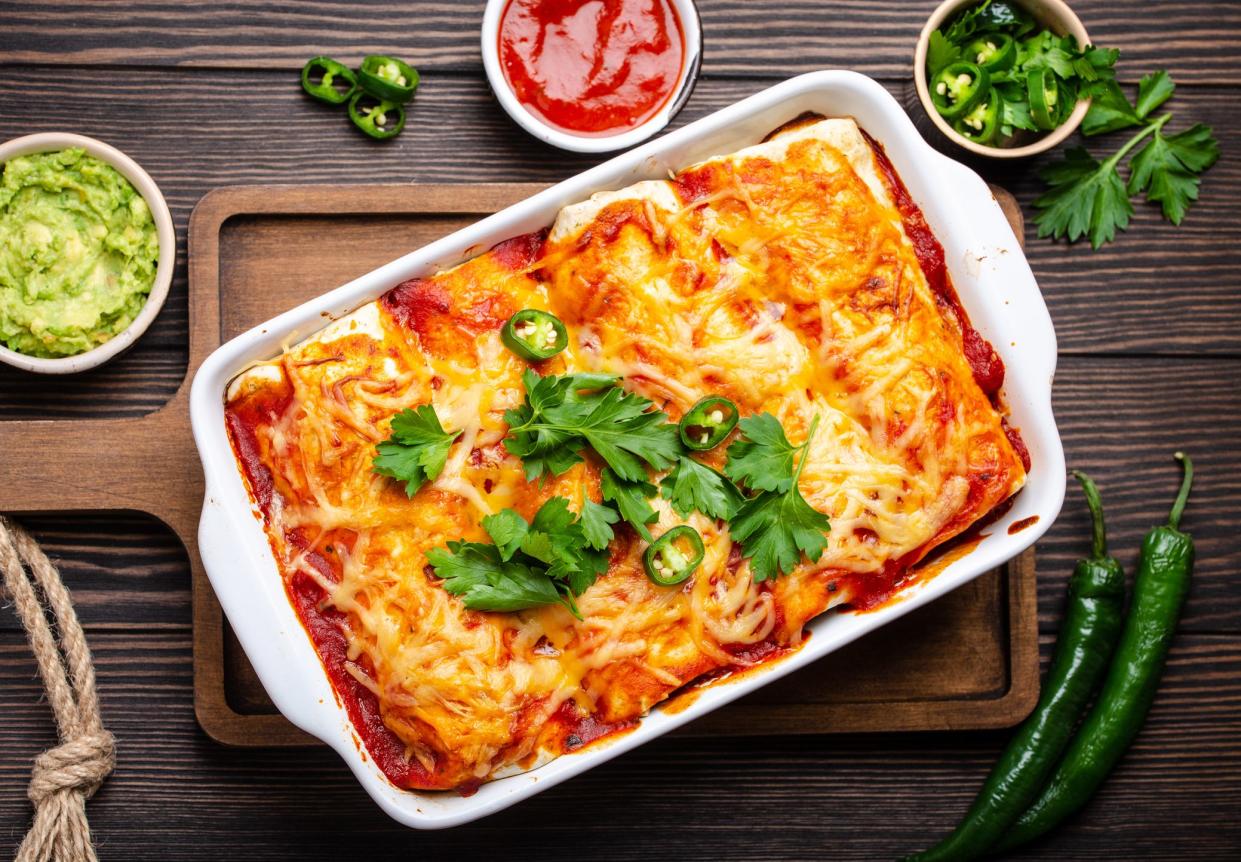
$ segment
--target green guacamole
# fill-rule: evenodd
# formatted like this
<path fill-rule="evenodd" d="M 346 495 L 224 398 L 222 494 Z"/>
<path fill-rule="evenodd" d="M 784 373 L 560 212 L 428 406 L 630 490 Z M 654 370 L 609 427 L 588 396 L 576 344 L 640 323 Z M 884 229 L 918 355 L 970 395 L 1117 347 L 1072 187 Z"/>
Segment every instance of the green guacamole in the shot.
<path fill-rule="evenodd" d="M 110 166 L 77 148 L 14 158 L 4 164 L 0 184 L 0 343 L 17 352 L 38 357 L 70 356 L 95 348 L 123 331 L 137 317 L 154 283 L 159 249 L 156 228 L 146 202 L 125 177 Z"/>

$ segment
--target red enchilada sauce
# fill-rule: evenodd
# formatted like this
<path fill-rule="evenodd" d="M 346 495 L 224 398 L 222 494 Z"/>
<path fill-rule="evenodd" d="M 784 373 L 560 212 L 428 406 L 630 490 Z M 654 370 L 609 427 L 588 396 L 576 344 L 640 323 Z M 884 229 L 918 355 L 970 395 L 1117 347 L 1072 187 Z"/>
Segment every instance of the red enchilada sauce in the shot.
<path fill-rule="evenodd" d="M 679 83 L 685 51 L 680 22 L 669 0 L 510 0 L 501 16 L 498 41 L 500 64 L 517 100 L 536 116 L 553 126 L 579 134 L 608 135 L 636 127 L 658 112 L 673 94 Z"/>

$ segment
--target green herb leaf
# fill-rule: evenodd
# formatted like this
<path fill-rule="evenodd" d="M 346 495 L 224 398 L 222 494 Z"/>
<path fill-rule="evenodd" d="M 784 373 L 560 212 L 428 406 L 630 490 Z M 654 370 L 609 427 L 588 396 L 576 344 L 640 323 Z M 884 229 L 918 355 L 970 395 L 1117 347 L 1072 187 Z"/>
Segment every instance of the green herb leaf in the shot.
<path fill-rule="evenodd" d="M 496 546 L 502 561 L 508 561 L 521 546 L 529 530 L 529 524 L 518 513 L 511 509 L 505 509 L 500 512 L 483 518 L 482 525 Z"/>
<path fill-rule="evenodd" d="M 404 481 L 407 495 L 412 497 L 424 483 L 434 480 L 442 471 L 452 444 L 461 433 L 445 431 L 431 405 L 422 405 L 414 409 L 405 409 L 391 419 L 391 437 L 377 445 L 377 454 L 373 461 L 372 470 L 377 474 Z"/>
<path fill-rule="evenodd" d="M 655 486 L 646 481 L 631 482 L 621 479 L 609 468 L 604 467 L 601 474 L 601 494 L 604 499 L 614 504 L 621 517 L 631 525 L 645 541 L 650 542 L 654 539 L 646 525 L 658 521 L 658 514 L 647 501 L 657 493 Z"/>
<path fill-rule="evenodd" d="M 486 611 L 515 611 L 555 603 L 562 600 L 559 590 L 547 575 L 520 563 L 502 561 L 494 545 L 464 542 L 449 542 L 448 549 L 434 548 L 427 552 L 427 559 L 438 577 L 443 578 L 442 587 L 451 594 L 463 596 L 465 607 Z"/>
<path fill-rule="evenodd" d="M 732 518 L 744 500 L 734 483 L 717 471 L 687 456 L 682 456 L 673 470 L 661 480 L 661 495 L 670 501 L 674 510 L 682 517 L 686 517 L 696 509 L 709 517 L 727 520 Z"/>
<path fill-rule="evenodd" d="M 1160 70 L 1142 78 L 1139 83 L 1138 94 L 1136 104 L 1136 113 L 1139 118 L 1145 118 L 1172 96 L 1176 86 L 1166 71 Z"/>
<path fill-rule="evenodd" d="M 1077 74 L 1074 64 L 1077 53 L 1075 42 L 1069 37 L 1059 38 L 1049 31 L 1044 31 L 1021 42 L 1019 46 L 1017 65 L 1024 71 L 1028 72 L 1038 68 L 1049 68 L 1061 79 L 1071 79 Z"/>
<path fill-rule="evenodd" d="M 1116 170 L 1117 156 L 1101 164 L 1082 148 L 1075 148 L 1066 153 L 1063 160 L 1045 167 L 1039 174 L 1052 188 L 1035 201 L 1034 206 L 1041 210 L 1035 219 L 1040 237 L 1065 237 L 1071 242 L 1088 235 L 1095 249 L 1112 240 L 1117 230 L 1126 230 L 1133 210 L 1124 185 Z"/>
<path fill-rule="evenodd" d="M 1115 80 L 1100 83 L 1100 85 L 1092 89 L 1092 101 L 1081 126 L 1084 135 L 1091 136 L 1111 132 L 1141 124 L 1141 118 Z"/>
<path fill-rule="evenodd" d="M 510 611 L 560 602 L 576 615 L 580 615 L 573 597 L 581 594 L 608 568 L 609 560 L 605 541 L 601 547 L 587 538 L 587 521 L 575 518 L 564 497 L 552 497 L 547 500 L 529 523 L 513 510 L 507 509 L 483 519 L 483 526 L 495 543 L 448 542 L 448 550 L 437 548 L 428 552 L 427 559 L 449 592 L 463 596 L 467 608 L 491 611 Z M 594 523 L 601 519 L 597 512 L 589 516 Z"/>
<path fill-rule="evenodd" d="M 789 442 L 778 419 L 769 413 L 763 413 L 741 419 L 738 426 L 741 436 L 729 446 L 724 474 L 735 482 L 753 490 L 783 492 L 788 490 L 793 480 L 794 456 L 800 450 Z"/>
<path fill-rule="evenodd" d="M 606 549 L 615 536 L 611 525 L 619 522 L 621 516 L 612 508 L 587 499 L 579 516 L 584 538 L 588 545 L 594 549 L 601 550 Z"/>
<path fill-rule="evenodd" d="M 825 532 L 830 529 L 828 518 L 810 506 L 794 487 L 786 493 L 764 492 L 745 502 L 730 523 L 732 537 L 741 542 L 744 553 L 750 558 L 754 580 L 760 582 L 793 571 L 803 553 L 812 562 L 819 558 L 826 546 Z"/>
<path fill-rule="evenodd" d="M 503 442 L 508 451 L 522 459 L 528 481 L 549 473 L 557 476 L 582 460 L 579 452 L 589 445 L 622 479 L 640 482 L 648 477 L 647 469 L 666 470 L 681 452 L 677 429 L 648 399 L 616 387 L 617 377 L 579 374 L 542 377 L 529 370 L 523 378 L 527 394 L 525 404 L 504 414 L 511 431 Z"/>
<path fill-rule="evenodd" d="M 1157 129 L 1152 140 L 1135 155 L 1130 164 L 1130 179 L 1128 190 L 1130 194 L 1145 192 L 1147 199 L 1161 204 L 1163 215 L 1174 225 L 1180 225 L 1190 204 L 1198 198 L 1199 179 L 1197 174 L 1214 164 L 1219 154 L 1218 144 L 1212 136 L 1210 127 L 1199 124 L 1174 136 L 1166 137 Z"/>
<path fill-rule="evenodd" d="M 812 422 L 806 439 L 799 447 L 791 447 L 778 422 L 768 414 L 759 414 L 771 419 L 742 428 L 743 434 L 758 433 L 766 442 L 758 445 L 773 451 L 788 446 L 790 450 L 787 474 L 783 462 L 774 458 L 742 462 L 748 465 L 761 465 L 768 470 L 759 478 L 767 489 L 742 503 L 729 525 L 732 536 L 741 543 L 744 554 L 751 559 L 751 568 L 756 582 L 791 572 L 804 553 L 809 560 L 817 560 L 826 546 L 825 532 L 830 529 L 828 518 L 809 505 L 801 495 L 798 480 L 806 462 L 806 454 L 819 421 L 817 415 Z M 791 463 L 793 455 L 800 453 L 801 459 L 794 471 Z M 733 448 L 743 441 L 736 441 L 729 449 L 729 465 L 733 463 Z M 779 431 L 780 446 L 770 425 L 773 421 Z M 753 450 L 744 450 L 743 457 L 752 460 Z M 752 489 L 757 486 L 747 479 Z"/>
<path fill-rule="evenodd" d="M 1011 101 L 1002 97 L 1001 106 L 1001 130 L 1004 135 L 1011 135 L 1014 129 L 1019 129 L 1037 132 L 1038 128 L 1031 116 L 1028 102 L 1023 99 Z"/>
<path fill-rule="evenodd" d="M 928 42 L 927 57 L 927 65 L 928 77 L 932 78 L 940 71 L 960 59 L 961 55 L 961 48 L 949 41 L 939 29 L 932 32 Z"/>

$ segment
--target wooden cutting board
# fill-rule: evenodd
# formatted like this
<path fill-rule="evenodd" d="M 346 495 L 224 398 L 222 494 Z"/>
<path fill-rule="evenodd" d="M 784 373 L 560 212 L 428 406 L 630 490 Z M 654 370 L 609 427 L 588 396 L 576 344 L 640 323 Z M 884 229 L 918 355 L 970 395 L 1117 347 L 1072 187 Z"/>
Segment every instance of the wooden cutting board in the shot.
<path fill-rule="evenodd" d="M 215 347 L 261 321 L 544 188 L 525 184 L 392 185 L 352 186 L 255 186 L 218 189 L 203 197 L 191 216 L 189 235 L 189 370 L 176 395 L 160 411 L 135 419 L 0 422 L 0 452 L 25 468 L 0 484 L 0 512 L 132 509 L 149 513 L 170 525 L 188 549 L 192 570 L 196 715 L 205 732 L 222 743 L 246 746 L 305 745 L 317 742 L 285 721 L 271 703 L 224 620 L 197 554 L 197 524 L 204 487 L 188 421 L 188 384 L 200 363 Z M 1038 695 L 1038 654 L 1033 551 L 807 668 L 688 726 L 681 733 L 741 735 L 998 728 L 1013 725 L 1030 711 Z M 1021 214 L 1010 194 L 996 188 L 997 199 L 1021 238 Z"/>

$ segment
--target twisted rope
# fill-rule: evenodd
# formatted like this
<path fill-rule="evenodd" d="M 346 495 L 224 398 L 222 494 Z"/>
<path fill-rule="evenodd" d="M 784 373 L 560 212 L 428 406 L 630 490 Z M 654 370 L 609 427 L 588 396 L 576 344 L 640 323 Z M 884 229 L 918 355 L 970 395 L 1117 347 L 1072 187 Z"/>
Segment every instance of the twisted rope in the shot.
<path fill-rule="evenodd" d="M 101 723 L 90 652 L 69 595 L 56 570 L 32 537 L 14 523 L 0 516 L 0 568 L 4 586 L 28 635 L 57 725 L 61 744 L 36 757 L 27 795 L 35 807 L 34 822 L 18 850 L 15 862 L 96 862 L 85 811 L 85 800 L 91 797 L 115 766 L 115 742 Z M 48 616 L 49 610 L 59 634 L 59 644 Z"/>

